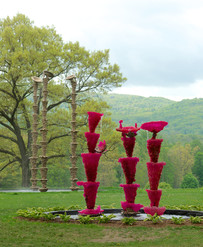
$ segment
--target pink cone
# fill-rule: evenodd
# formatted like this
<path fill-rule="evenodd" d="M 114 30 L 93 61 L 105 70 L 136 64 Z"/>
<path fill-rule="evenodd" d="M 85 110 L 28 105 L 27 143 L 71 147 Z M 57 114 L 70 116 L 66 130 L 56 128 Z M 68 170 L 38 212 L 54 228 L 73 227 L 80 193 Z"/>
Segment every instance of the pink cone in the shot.
<path fill-rule="evenodd" d="M 88 151 L 91 153 L 94 153 L 95 151 L 96 145 L 98 140 L 100 136 L 100 134 L 88 132 L 85 132 L 85 136 L 87 140 Z"/>
<path fill-rule="evenodd" d="M 120 184 L 120 187 L 123 187 L 125 195 L 125 198 L 128 203 L 134 203 L 136 195 L 137 195 L 137 188 L 141 186 L 138 184 Z"/>
<path fill-rule="evenodd" d="M 80 181 L 76 183 L 78 184 L 76 185 L 83 186 L 84 188 L 84 192 L 83 196 L 85 197 L 86 204 L 88 209 L 94 209 L 95 204 L 96 200 L 97 191 L 99 186 L 100 182 L 86 182 Z"/>
<path fill-rule="evenodd" d="M 144 207 L 144 212 L 147 214 L 149 214 L 153 216 L 156 212 L 158 216 L 159 214 L 159 216 L 164 214 L 164 213 L 166 209 L 165 207 L 158 207 L 152 206 L 154 207 Z"/>
<path fill-rule="evenodd" d="M 136 166 L 139 160 L 139 158 L 135 157 L 129 157 L 127 158 L 119 158 L 118 162 L 120 162 L 126 179 L 126 183 L 128 184 L 132 184 L 135 180 Z"/>
<path fill-rule="evenodd" d="M 155 163 L 151 162 L 147 162 L 148 175 L 149 179 L 150 187 L 151 190 L 157 190 L 158 188 L 159 182 L 163 168 L 164 164 L 165 166 L 166 164 L 165 162 Z"/>
<path fill-rule="evenodd" d="M 154 162 L 154 163 L 158 162 L 159 155 L 161 147 L 161 146 L 163 139 L 150 139 L 148 140 L 147 141 L 147 145 L 148 153 L 150 157 L 150 162 Z"/>
<path fill-rule="evenodd" d="M 159 202 L 162 194 L 162 190 L 146 190 L 148 194 L 148 196 L 150 200 L 151 203 L 150 204 L 151 207 L 155 206 L 157 207 L 159 206 Z"/>
<path fill-rule="evenodd" d="M 132 157 L 133 153 L 134 145 L 135 147 L 135 142 L 136 138 L 134 137 L 126 137 L 124 134 L 123 137 L 120 139 L 124 142 L 123 143 L 126 153 L 127 157 Z"/>
<path fill-rule="evenodd" d="M 85 169 L 85 171 L 88 183 L 89 182 L 94 182 L 96 181 L 97 173 L 97 169 L 99 164 L 99 160 L 102 154 L 100 153 L 82 153 L 81 155 Z"/>
<path fill-rule="evenodd" d="M 127 208 L 129 208 L 133 210 L 135 212 L 137 212 L 144 206 L 140 204 L 137 204 L 126 202 L 121 201 L 121 206 L 125 212 Z"/>
<path fill-rule="evenodd" d="M 88 117 L 89 131 L 92 133 L 94 133 L 96 128 L 98 124 L 101 119 L 101 118 L 103 115 L 102 113 L 92 112 L 86 112 L 88 113 Z"/>

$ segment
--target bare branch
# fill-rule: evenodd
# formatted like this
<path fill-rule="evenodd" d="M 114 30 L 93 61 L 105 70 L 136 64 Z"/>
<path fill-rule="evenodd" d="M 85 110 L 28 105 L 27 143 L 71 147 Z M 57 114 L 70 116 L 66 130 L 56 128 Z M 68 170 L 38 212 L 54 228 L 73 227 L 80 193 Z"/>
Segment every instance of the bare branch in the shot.
<path fill-rule="evenodd" d="M 47 107 L 47 111 L 51 110 L 52 109 L 61 104 L 66 102 L 66 104 L 71 97 L 71 95 L 70 95 L 68 96 L 62 100 L 54 104 L 52 104 Z M 71 103 L 71 100 L 68 102 Z"/>
<path fill-rule="evenodd" d="M 15 153 L 11 151 L 3 149 L 0 149 L 0 153 L 8 154 L 12 156 L 17 157 Z"/>
<path fill-rule="evenodd" d="M 7 139 L 17 144 L 18 143 L 17 140 L 11 137 L 2 135 L 0 134 L 1 139 L 2 138 Z"/>
<path fill-rule="evenodd" d="M 48 143 L 49 143 L 54 140 L 62 137 L 66 137 L 72 135 L 69 133 L 61 135 L 57 136 L 51 137 L 50 138 L 48 141 Z"/>
<path fill-rule="evenodd" d="M 58 155 L 52 155 L 48 157 L 48 160 L 54 158 L 66 157 L 68 155 L 60 154 Z"/>
<path fill-rule="evenodd" d="M 6 128 L 12 132 L 15 133 L 14 129 L 12 129 L 12 127 L 1 121 L 0 120 L 0 125 L 4 126 Z"/>
<path fill-rule="evenodd" d="M 6 167 L 15 162 L 19 160 L 15 159 L 11 161 L 10 161 L 5 165 L 1 168 L 0 167 L 0 172 L 4 170 Z"/>
<path fill-rule="evenodd" d="M 14 99 L 16 98 L 12 95 L 12 94 L 5 90 L 1 88 L 0 91 Z"/>

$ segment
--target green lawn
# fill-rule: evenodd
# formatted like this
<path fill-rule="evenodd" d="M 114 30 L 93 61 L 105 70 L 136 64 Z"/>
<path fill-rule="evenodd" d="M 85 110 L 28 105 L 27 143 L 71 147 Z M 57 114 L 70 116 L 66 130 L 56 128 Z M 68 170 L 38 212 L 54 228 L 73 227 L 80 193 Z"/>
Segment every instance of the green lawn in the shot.
<path fill-rule="evenodd" d="M 35 222 L 23 221 L 15 218 L 17 209 L 24 209 L 28 207 L 46 207 L 80 205 L 82 209 L 86 205 L 83 196 L 83 191 L 78 192 L 59 192 L 37 193 L 0 193 L 0 246 L 4 247 L 11 246 L 54 246 L 61 247 L 66 246 L 70 247 L 75 246 L 89 247 L 94 246 L 145 246 L 184 246 L 196 246 L 194 247 L 203 246 L 203 224 L 200 225 L 171 227 L 162 228 L 161 226 L 156 228 L 150 227 L 142 227 L 136 226 L 120 228 L 116 227 L 104 226 L 92 224 L 88 225 L 79 225 L 64 223 L 64 224 L 40 222 Z M 171 206 L 194 205 L 203 207 L 203 191 L 200 189 L 177 189 L 175 190 L 163 190 L 160 206 L 167 205 Z M 122 189 L 111 189 L 99 191 L 96 204 L 105 207 L 113 206 L 120 209 L 120 202 L 124 197 Z M 149 206 L 149 202 L 146 191 L 140 189 L 135 202 Z"/>

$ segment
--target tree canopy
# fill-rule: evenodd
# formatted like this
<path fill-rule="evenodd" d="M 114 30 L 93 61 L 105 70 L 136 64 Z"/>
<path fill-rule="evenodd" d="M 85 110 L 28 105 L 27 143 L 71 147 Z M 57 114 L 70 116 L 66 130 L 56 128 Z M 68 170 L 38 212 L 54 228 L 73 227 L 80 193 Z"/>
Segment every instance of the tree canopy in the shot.
<path fill-rule="evenodd" d="M 78 98 L 81 104 L 87 100 L 88 96 L 87 92 L 93 91 L 100 92 L 107 92 L 113 87 L 118 87 L 127 79 L 122 76 L 118 64 L 111 65 L 109 61 L 109 50 L 99 51 L 89 51 L 80 46 L 78 42 L 74 43 L 64 43 L 61 36 L 57 34 L 54 28 L 46 27 L 37 27 L 25 15 L 19 14 L 12 18 L 8 18 L 0 20 L 0 143 L 1 163 L 0 172 L 11 165 L 19 165 L 22 169 L 22 185 L 26 187 L 29 186 L 30 175 L 29 158 L 31 154 L 31 146 L 32 138 L 31 134 L 32 122 L 32 98 L 33 88 L 31 78 L 33 76 L 41 76 L 44 70 L 52 72 L 54 76 L 48 87 L 49 91 L 49 102 L 48 106 L 49 130 L 50 131 L 48 143 L 53 143 L 59 139 L 70 135 L 68 117 L 69 119 L 68 106 L 66 112 L 63 105 L 71 103 L 71 90 L 69 81 L 65 81 L 65 77 L 74 72 L 77 78 L 77 88 Z M 48 158 L 53 158 L 65 156 L 65 152 L 57 154 L 55 153 Z M 39 96 L 39 103 L 41 99 Z"/>

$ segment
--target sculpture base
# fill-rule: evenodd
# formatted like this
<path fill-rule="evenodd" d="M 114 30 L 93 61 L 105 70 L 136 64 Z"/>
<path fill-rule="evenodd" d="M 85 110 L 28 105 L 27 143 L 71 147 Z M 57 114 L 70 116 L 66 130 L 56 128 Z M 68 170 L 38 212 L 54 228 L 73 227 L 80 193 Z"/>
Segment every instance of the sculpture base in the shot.
<path fill-rule="evenodd" d="M 99 216 L 100 215 L 105 211 L 100 209 L 102 208 L 99 206 L 98 205 L 97 209 L 85 209 L 77 212 L 79 212 L 79 215 L 83 215 L 84 216 L 88 215 L 93 216 Z"/>
<path fill-rule="evenodd" d="M 126 201 L 126 202 L 121 201 L 121 205 L 123 209 L 123 210 L 127 212 L 128 211 L 133 211 L 137 213 L 137 212 L 144 206 L 140 204 L 130 203 Z"/>
<path fill-rule="evenodd" d="M 73 191 L 78 191 L 79 189 L 79 187 L 70 187 L 70 190 Z"/>
<path fill-rule="evenodd" d="M 158 207 L 154 206 L 150 207 L 151 206 L 147 207 L 144 207 L 144 212 L 147 214 L 152 215 L 152 216 L 156 214 L 160 216 L 163 215 L 166 210 L 166 208 L 164 207 Z"/>
<path fill-rule="evenodd" d="M 48 188 L 40 188 L 39 191 L 42 192 L 47 192 L 48 190 Z"/>
<path fill-rule="evenodd" d="M 130 208 L 126 208 L 126 210 L 122 210 L 121 212 L 121 216 L 122 215 L 126 217 L 136 216 L 140 213 L 138 212 L 136 212 Z"/>

